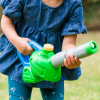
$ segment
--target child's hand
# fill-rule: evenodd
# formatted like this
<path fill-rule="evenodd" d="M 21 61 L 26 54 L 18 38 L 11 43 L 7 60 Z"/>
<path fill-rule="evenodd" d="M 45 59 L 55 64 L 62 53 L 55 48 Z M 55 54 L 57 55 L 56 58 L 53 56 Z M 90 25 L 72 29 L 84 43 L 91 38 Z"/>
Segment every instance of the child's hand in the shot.
<path fill-rule="evenodd" d="M 31 40 L 27 38 L 17 37 L 16 41 L 18 42 L 14 43 L 15 46 L 20 53 L 24 55 L 29 55 L 35 50 L 28 44 L 29 40 L 30 42 Z"/>
<path fill-rule="evenodd" d="M 70 55 L 66 55 L 68 56 L 64 59 L 64 62 L 65 66 L 69 69 L 77 68 L 81 63 L 81 59 L 79 59 L 76 57 L 74 57 L 71 53 Z"/>

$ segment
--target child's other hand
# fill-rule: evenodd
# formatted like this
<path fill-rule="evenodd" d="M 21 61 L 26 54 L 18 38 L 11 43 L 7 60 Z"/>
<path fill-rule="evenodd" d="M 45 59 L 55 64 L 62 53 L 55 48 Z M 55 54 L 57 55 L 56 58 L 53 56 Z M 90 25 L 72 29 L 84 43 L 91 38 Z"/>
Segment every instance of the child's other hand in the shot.
<path fill-rule="evenodd" d="M 31 40 L 27 38 L 17 37 L 16 41 L 18 41 L 14 43 L 15 46 L 20 53 L 24 55 L 29 55 L 35 50 L 28 44 L 29 40 L 30 42 Z"/>
<path fill-rule="evenodd" d="M 67 68 L 69 69 L 73 69 L 78 67 L 81 63 L 82 62 L 80 58 L 79 60 L 78 58 L 73 56 L 73 54 L 68 55 L 70 54 L 68 54 L 66 58 L 64 59 L 64 63 Z"/>

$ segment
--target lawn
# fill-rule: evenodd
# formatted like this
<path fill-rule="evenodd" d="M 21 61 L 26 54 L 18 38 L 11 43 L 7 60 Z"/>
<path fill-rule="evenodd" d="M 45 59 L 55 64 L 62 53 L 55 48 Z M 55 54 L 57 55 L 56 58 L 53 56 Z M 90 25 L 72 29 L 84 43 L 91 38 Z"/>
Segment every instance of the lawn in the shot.
<path fill-rule="evenodd" d="M 100 52 L 98 49 L 98 52 L 97 53 L 90 56 L 86 58 L 82 59 L 81 70 L 82 68 L 82 74 L 80 78 L 78 80 L 74 81 L 65 81 L 65 86 L 64 84 L 65 89 L 65 93 L 64 100 L 100 100 L 100 65 L 99 67 L 100 59 Z M 100 49 L 100 32 L 90 32 L 87 34 L 82 34 L 78 35 L 77 40 L 77 46 L 87 42 L 93 40 L 98 44 L 99 49 Z M 5 76 L 1 74 L 0 75 L 0 100 L 8 100 L 8 92 L 7 87 L 8 89 L 7 80 L 7 76 Z M 41 94 L 38 88 L 33 88 L 31 100 L 42 100 L 41 95 Z"/>

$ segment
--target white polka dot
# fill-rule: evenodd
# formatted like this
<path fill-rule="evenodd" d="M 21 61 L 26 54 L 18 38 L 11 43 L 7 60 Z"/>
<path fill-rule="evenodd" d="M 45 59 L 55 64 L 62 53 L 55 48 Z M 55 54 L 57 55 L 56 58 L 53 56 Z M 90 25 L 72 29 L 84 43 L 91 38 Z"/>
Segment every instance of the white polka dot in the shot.
<path fill-rule="evenodd" d="M 8 97 L 11 98 L 11 95 Z"/>
<path fill-rule="evenodd" d="M 52 92 L 52 94 L 55 94 L 55 92 Z"/>

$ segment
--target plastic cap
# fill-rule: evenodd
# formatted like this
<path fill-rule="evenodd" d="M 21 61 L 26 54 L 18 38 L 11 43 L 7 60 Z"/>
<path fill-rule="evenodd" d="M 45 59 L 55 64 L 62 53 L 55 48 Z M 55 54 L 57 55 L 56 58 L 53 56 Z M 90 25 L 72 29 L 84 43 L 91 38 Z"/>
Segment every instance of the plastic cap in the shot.
<path fill-rule="evenodd" d="M 48 51 L 53 51 L 54 47 L 53 45 L 49 44 L 45 44 L 44 47 L 45 50 Z"/>

